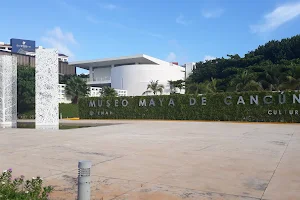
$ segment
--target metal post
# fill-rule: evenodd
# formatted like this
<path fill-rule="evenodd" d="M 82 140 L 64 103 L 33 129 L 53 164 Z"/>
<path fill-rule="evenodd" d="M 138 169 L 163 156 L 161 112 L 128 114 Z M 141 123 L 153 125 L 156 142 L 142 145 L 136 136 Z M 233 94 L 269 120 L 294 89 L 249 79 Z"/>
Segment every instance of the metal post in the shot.
<path fill-rule="evenodd" d="M 91 161 L 79 161 L 78 166 L 78 200 L 90 200 L 90 185 L 91 179 L 90 175 Z"/>

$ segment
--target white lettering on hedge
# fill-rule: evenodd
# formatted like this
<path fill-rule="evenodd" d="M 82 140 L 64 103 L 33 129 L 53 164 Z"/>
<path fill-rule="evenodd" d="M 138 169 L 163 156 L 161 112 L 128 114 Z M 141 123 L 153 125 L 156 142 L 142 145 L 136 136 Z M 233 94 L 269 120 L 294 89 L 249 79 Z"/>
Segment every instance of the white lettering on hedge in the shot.
<path fill-rule="evenodd" d="M 300 103 L 300 93 L 298 97 L 297 98 L 296 94 L 293 94 L 293 104 L 295 104 L 297 100 L 298 103 Z"/>
<path fill-rule="evenodd" d="M 144 100 L 139 100 L 139 106 L 147 106 L 146 101 L 146 99 L 142 99 Z"/>
<path fill-rule="evenodd" d="M 170 97 L 169 104 L 167 105 L 171 106 L 169 105 L 175 106 L 174 100 L 171 98 Z"/>
<path fill-rule="evenodd" d="M 268 115 L 288 115 L 286 114 L 293 115 L 299 115 L 299 111 L 297 110 L 268 110 Z"/>
<path fill-rule="evenodd" d="M 272 110 L 268 110 L 268 115 L 272 115 Z"/>
<path fill-rule="evenodd" d="M 110 107 L 110 101 L 108 99 L 106 102 L 107 107 Z"/>
<path fill-rule="evenodd" d="M 98 111 L 97 114 L 98 116 L 103 115 L 111 115 L 114 113 L 111 111 Z M 94 112 L 92 113 L 90 112 L 91 117 L 93 114 L 94 116 Z M 91 116 L 91 114 L 92 114 L 92 115 Z"/>
<path fill-rule="evenodd" d="M 102 100 L 98 100 L 98 107 L 102 107 Z"/>
<path fill-rule="evenodd" d="M 196 99 L 194 98 L 190 98 L 190 100 L 189 101 L 191 106 L 192 106 L 196 104 Z"/>
<path fill-rule="evenodd" d="M 229 103 L 228 100 L 229 98 L 231 100 L 233 98 L 231 96 L 227 96 L 224 100 L 224 103 L 227 105 L 231 105 L 233 103 L 230 101 Z"/>
<path fill-rule="evenodd" d="M 252 105 L 254 102 L 257 106 L 258 104 L 258 95 L 255 95 L 255 99 L 252 94 L 250 97 L 250 104 Z"/>
<path fill-rule="evenodd" d="M 242 96 L 239 96 L 237 103 L 237 105 L 242 104 L 246 105 L 245 104 L 245 102 Z"/>
<path fill-rule="evenodd" d="M 90 101 L 89 103 L 89 107 L 96 107 L 95 101 Z"/>
<path fill-rule="evenodd" d="M 117 100 L 115 100 L 115 107 L 119 107 L 118 106 L 119 101 Z"/>
<path fill-rule="evenodd" d="M 149 104 L 149 106 L 155 106 L 155 100 L 154 102 L 153 98 L 151 98 Z"/>
<path fill-rule="evenodd" d="M 206 97 L 202 97 L 202 105 L 206 105 Z"/>
<path fill-rule="evenodd" d="M 125 99 L 123 99 L 122 102 L 122 106 L 125 107 L 128 105 L 128 101 Z"/>
<path fill-rule="evenodd" d="M 272 96 L 270 95 L 268 96 L 264 96 L 263 100 L 264 104 L 272 104 Z M 267 101 L 267 98 L 271 99 L 269 100 L 271 101 Z"/>
<path fill-rule="evenodd" d="M 163 104 L 163 99 L 159 98 L 160 104 L 162 107 L 163 105 L 162 102 Z"/>
<path fill-rule="evenodd" d="M 284 95 L 280 94 L 279 97 L 279 103 L 281 104 L 285 104 L 286 102 L 286 95 Z"/>

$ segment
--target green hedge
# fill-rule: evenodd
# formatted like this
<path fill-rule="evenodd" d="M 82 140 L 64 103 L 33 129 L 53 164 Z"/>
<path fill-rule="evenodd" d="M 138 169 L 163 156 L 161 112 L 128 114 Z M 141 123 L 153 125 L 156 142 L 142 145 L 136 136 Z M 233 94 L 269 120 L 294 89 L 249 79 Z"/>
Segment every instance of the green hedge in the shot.
<path fill-rule="evenodd" d="M 104 99 L 93 97 L 79 99 L 79 117 L 82 119 L 156 119 L 179 120 L 202 120 L 225 121 L 246 121 L 269 122 L 300 122 L 300 103 L 297 101 L 300 96 L 300 92 L 288 92 L 283 94 L 275 92 L 248 92 L 246 93 L 225 93 L 209 94 L 201 96 L 191 95 L 150 96 L 125 97 L 109 98 L 102 98 Z M 253 104 L 250 104 L 250 96 L 258 95 L 258 105 L 252 101 Z M 232 105 L 226 105 L 224 99 L 229 96 L 233 97 L 231 98 Z M 196 105 L 190 106 L 190 98 L 195 98 L 197 101 Z M 147 106 L 139 106 L 139 102 L 144 99 L 147 101 Z M 283 104 L 279 104 L 279 97 L 281 98 L 285 97 L 287 101 Z M 97 103 L 101 104 L 101 99 L 103 104 L 108 101 L 112 104 L 108 107 L 104 104 L 100 107 Z M 155 102 L 155 106 L 150 106 L 149 103 L 152 98 Z M 263 98 L 268 95 L 272 95 L 272 99 L 266 97 L 266 103 L 264 103 Z M 241 100 L 237 106 L 237 103 L 241 95 L 245 103 L 244 105 Z M 173 99 L 175 105 L 168 105 L 170 99 Z M 206 100 L 206 105 L 201 105 L 202 98 Z M 115 100 L 118 100 L 118 107 L 114 105 Z M 121 104 L 122 100 L 124 105 L 128 102 L 128 106 L 122 106 Z M 294 99 L 295 103 L 293 103 L 293 96 L 298 98 Z M 272 104 L 266 104 L 271 100 L 272 100 Z M 293 114 L 289 114 L 289 112 L 293 112 Z M 96 107 L 94 107 L 94 101 Z"/>
<path fill-rule="evenodd" d="M 59 104 L 59 113 L 61 113 L 63 118 L 70 118 L 79 117 L 78 110 L 78 105 L 76 104 L 65 104 L 61 103 L 63 104 Z M 19 113 L 18 118 L 21 119 L 34 119 L 35 117 L 35 111 L 33 110 L 25 112 L 22 113 Z"/>
<path fill-rule="evenodd" d="M 62 117 L 65 118 L 70 118 L 79 117 L 78 109 L 78 105 L 76 104 L 60 104 L 59 107 L 60 113 L 62 113 Z"/>

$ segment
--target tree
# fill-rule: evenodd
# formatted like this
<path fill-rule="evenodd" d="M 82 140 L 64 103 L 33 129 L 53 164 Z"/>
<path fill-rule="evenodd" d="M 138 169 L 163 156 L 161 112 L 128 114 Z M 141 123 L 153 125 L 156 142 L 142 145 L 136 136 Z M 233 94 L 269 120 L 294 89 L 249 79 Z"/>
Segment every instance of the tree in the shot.
<path fill-rule="evenodd" d="M 18 96 L 17 101 L 18 113 L 23 113 L 25 112 L 34 110 L 35 106 L 35 68 L 34 68 L 27 66 L 18 66 L 17 71 L 17 94 Z"/>
<path fill-rule="evenodd" d="M 206 89 L 206 93 L 213 93 L 220 92 L 217 87 L 218 80 L 214 78 L 211 78 L 211 80 L 209 83 L 208 81 L 205 83 L 206 87 L 205 85 Z"/>
<path fill-rule="evenodd" d="M 235 87 L 237 92 L 248 91 L 259 91 L 263 90 L 263 89 L 260 83 L 255 81 L 254 75 L 250 73 L 246 70 L 243 70 L 243 71 L 237 74 L 232 80 L 231 84 L 236 86 Z"/>
<path fill-rule="evenodd" d="M 62 84 L 66 84 L 68 80 L 77 75 L 69 75 L 59 74 L 59 83 Z"/>
<path fill-rule="evenodd" d="M 175 88 L 178 88 L 181 94 L 181 90 L 185 88 L 185 81 L 183 80 L 176 80 L 175 83 Z"/>
<path fill-rule="evenodd" d="M 77 104 L 80 97 L 84 97 L 88 95 L 89 91 L 89 88 L 84 80 L 77 76 L 73 76 L 75 77 L 72 77 L 67 81 L 65 90 L 67 95 L 67 96 L 71 97 L 71 99 L 73 104 Z"/>
<path fill-rule="evenodd" d="M 181 90 L 185 88 L 185 81 L 183 80 L 176 80 L 174 81 L 170 80 L 168 81 L 170 88 L 170 92 L 171 94 L 174 93 L 172 94 L 176 93 L 176 89 L 178 88 L 181 94 Z"/>
<path fill-rule="evenodd" d="M 300 65 L 298 66 L 294 66 L 292 71 L 291 74 L 286 77 L 287 79 L 287 81 L 281 84 L 280 87 L 281 89 L 286 90 L 300 90 Z"/>
<path fill-rule="evenodd" d="M 105 87 L 102 88 L 101 93 L 100 91 L 101 96 L 106 97 L 114 97 L 118 96 L 118 95 L 117 91 L 113 88 L 105 86 Z"/>
<path fill-rule="evenodd" d="M 273 40 L 259 46 L 255 50 L 247 52 L 243 57 L 236 54 L 228 54 L 226 58 L 222 57 L 209 61 L 196 63 L 196 67 L 188 79 L 195 84 L 199 84 L 208 83 L 212 77 L 218 80 L 218 89 L 221 89 L 225 91 L 232 91 L 232 82 L 239 76 L 238 73 L 241 75 L 244 70 L 248 71 L 248 75 L 254 76 L 246 82 L 239 84 L 236 81 L 235 86 L 238 84 L 236 90 L 243 91 L 250 88 L 258 90 L 264 89 L 265 90 L 277 90 L 280 88 L 292 89 L 297 87 L 297 77 L 295 80 L 295 72 L 294 65 L 300 65 L 300 34 L 293 37 L 284 39 L 279 41 Z M 243 88 L 248 82 L 249 84 L 247 87 Z M 289 70 L 285 69 L 289 68 Z"/>
<path fill-rule="evenodd" d="M 159 92 L 161 95 L 163 92 L 164 87 L 163 85 L 158 83 L 158 80 L 154 81 L 152 81 L 147 85 L 147 89 L 143 94 L 143 95 L 147 94 L 152 93 L 155 95 Z"/>
<path fill-rule="evenodd" d="M 172 94 L 176 93 L 175 81 L 170 80 L 168 81 L 170 89 L 170 93 Z"/>

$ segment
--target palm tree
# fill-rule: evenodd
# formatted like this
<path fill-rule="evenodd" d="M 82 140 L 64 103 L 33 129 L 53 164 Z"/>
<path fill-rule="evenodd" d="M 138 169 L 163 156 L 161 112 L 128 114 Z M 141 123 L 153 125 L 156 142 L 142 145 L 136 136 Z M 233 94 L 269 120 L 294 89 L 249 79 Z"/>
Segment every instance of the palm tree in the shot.
<path fill-rule="evenodd" d="M 291 74 L 286 77 L 287 79 L 287 81 L 281 84 L 280 87 L 281 89 L 286 90 L 288 89 L 293 90 L 300 90 L 300 66 L 297 66 L 293 67 Z"/>
<path fill-rule="evenodd" d="M 206 86 L 206 93 L 214 93 L 218 92 L 217 85 L 217 81 L 218 83 L 217 79 L 211 77 L 211 81 L 210 82 L 206 81 L 208 82 L 205 82 Z"/>
<path fill-rule="evenodd" d="M 175 81 L 175 87 L 179 89 L 179 90 L 181 94 L 181 90 L 185 88 L 185 81 L 183 80 L 179 80 Z"/>
<path fill-rule="evenodd" d="M 170 88 L 170 93 L 173 94 L 171 93 L 176 93 L 176 88 L 178 88 L 181 94 L 181 90 L 185 88 L 185 81 L 183 80 L 178 80 L 174 81 L 170 80 L 168 81 Z"/>
<path fill-rule="evenodd" d="M 259 91 L 263 90 L 261 83 L 255 81 L 254 75 L 250 73 L 246 70 L 245 70 L 235 75 L 236 76 L 232 79 L 231 84 L 231 85 L 235 86 L 237 92 L 248 91 Z"/>
<path fill-rule="evenodd" d="M 186 94 L 198 94 L 199 92 L 199 86 L 200 88 L 199 84 L 195 83 L 188 83 L 186 86 Z"/>
<path fill-rule="evenodd" d="M 154 81 L 152 81 L 147 85 L 147 89 L 143 94 L 143 95 L 147 94 L 152 93 L 155 95 L 159 92 L 161 95 L 163 92 L 164 87 L 163 85 L 158 83 L 158 80 Z"/>
<path fill-rule="evenodd" d="M 118 96 L 118 95 L 117 91 L 113 88 L 105 86 L 106 87 L 103 87 L 100 93 L 101 93 L 101 96 L 106 97 L 114 97 Z"/>
<path fill-rule="evenodd" d="M 274 91 L 278 91 L 280 86 L 281 81 L 283 78 L 284 74 L 281 73 L 279 68 L 277 67 L 271 67 L 273 66 L 269 67 L 265 70 L 264 71 L 262 75 L 262 80 L 260 82 L 263 88 L 267 90 Z"/>
<path fill-rule="evenodd" d="M 66 84 L 66 89 L 65 87 L 66 95 L 70 97 L 71 97 L 72 102 L 73 104 L 77 104 L 80 97 L 84 97 L 88 95 L 89 91 L 89 88 L 84 80 L 77 76 L 76 76 L 69 78 Z"/>
<path fill-rule="evenodd" d="M 176 93 L 175 81 L 169 80 L 168 83 L 170 88 L 170 92 L 171 94 Z"/>

